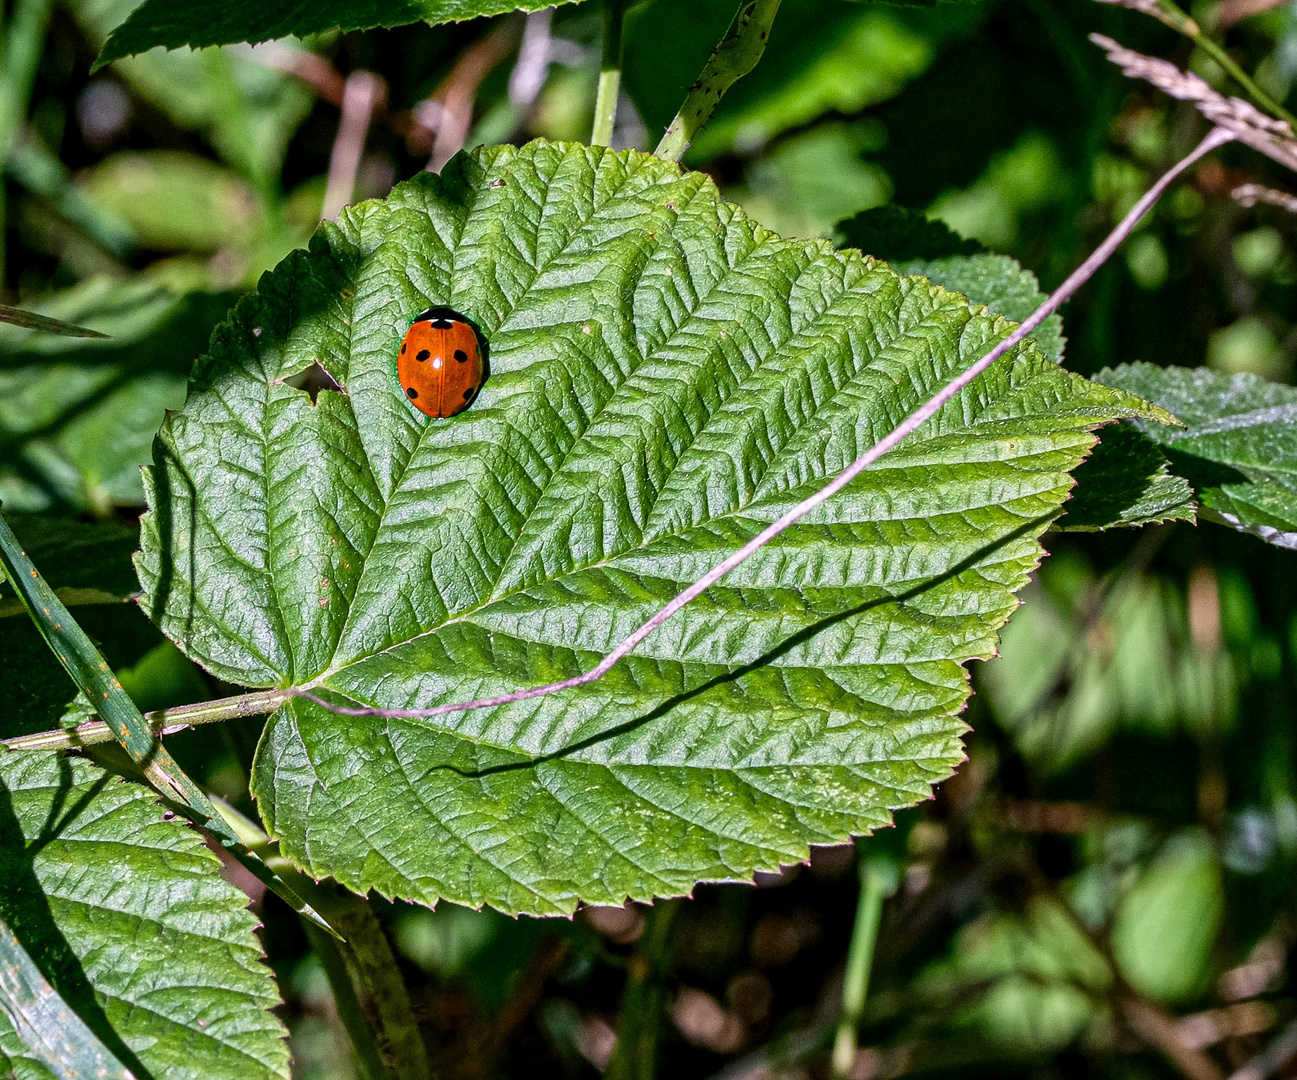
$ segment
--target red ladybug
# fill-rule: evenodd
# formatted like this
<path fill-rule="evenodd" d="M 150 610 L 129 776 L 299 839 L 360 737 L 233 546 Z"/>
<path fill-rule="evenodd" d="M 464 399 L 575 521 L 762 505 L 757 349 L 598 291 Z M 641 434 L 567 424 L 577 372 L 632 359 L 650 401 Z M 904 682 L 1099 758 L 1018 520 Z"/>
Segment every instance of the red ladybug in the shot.
<path fill-rule="evenodd" d="M 397 361 L 397 377 L 403 393 L 421 411 L 431 417 L 441 418 L 453 416 L 467 407 L 476 396 L 484 379 L 485 371 L 476 331 L 464 317 L 447 308 L 433 307 L 423 312 L 412 322 L 402 341 Z"/>

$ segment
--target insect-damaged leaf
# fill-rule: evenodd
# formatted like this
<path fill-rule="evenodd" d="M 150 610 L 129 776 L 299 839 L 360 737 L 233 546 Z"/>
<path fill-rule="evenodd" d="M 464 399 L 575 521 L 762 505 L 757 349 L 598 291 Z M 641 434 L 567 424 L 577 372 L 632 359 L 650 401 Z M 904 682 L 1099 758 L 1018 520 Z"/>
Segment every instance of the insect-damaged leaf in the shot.
<path fill-rule="evenodd" d="M 251 686 L 297 685 L 382 707 L 424 707 L 547 682 L 583 671 L 667 599 L 854 458 L 1010 329 L 953 295 L 825 242 L 784 242 L 720 200 L 708 178 L 638 153 L 536 143 L 481 150 L 346 213 L 268 277 L 217 332 L 185 406 L 161 430 L 139 565 L 151 615 L 190 654 L 223 678 Z M 271 718 L 255 762 L 254 793 L 284 852 L 314 875 L 333 875 L 356 890 L 544 913 L 689 890 L 697 879 L 743 879 L 889 821 L 889 809 L 916 803 L 960 761 L 966 659 L 987 656 L 1041 550 L 1036 537 L 1056 515 L 1099 423 L 1148 411 L 1134 398 L 1071 375 L 1030 347 L 997 364 L 904 446 L 677 616 L 606 678 L 581 690 L 434 720 L 346 719 L 298 699 Z M 413 315 L 445 303 L 484 330 L 491 372 L 474 406 L 450 420 L 427 420 L 406 401 L 395 379 L 396 349 Z M 318 362 L 342 388 L 311 399 L 282 380 Z"/>

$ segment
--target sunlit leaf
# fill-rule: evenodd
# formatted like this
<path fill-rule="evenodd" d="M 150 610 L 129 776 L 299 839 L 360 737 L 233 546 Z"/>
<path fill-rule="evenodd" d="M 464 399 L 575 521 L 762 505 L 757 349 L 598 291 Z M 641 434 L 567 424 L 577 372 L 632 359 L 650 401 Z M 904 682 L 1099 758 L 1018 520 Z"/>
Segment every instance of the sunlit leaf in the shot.
<path fill-rule="evenodd" d="M 1206 988 L 1212 949 L 1220 926 L 1224 899 L 1220 864 L 1209 837 L 1197 830 L 1184 832 L 1171 839 L 1119 903 L 1112 929 L 1113 956 L 1126 979 L 1139 991 L 1163 1002 L 1191 1001 Z"/>
<path fill-rule="evenodd" d="M 271 1011 L 279 997 L 255 934 L 256 920 L 246 909 L 246 897 L 219 877 L 219 862 L 191 829 L 167 813 L 151 791 L 108 774 L 90 762 L 44 753 L 0 755 L 0 915 L 82 1023 L 136 1076 L 241 1080 L 288 1076 L 288 1056 L 281 1025 Z M 0 1051 L 17 1062 L 30 1056 L 5 1012 L 0 1009 Z"/>
<path fill-rule="evenodd" d="M 1048 299 L 1041 291 L 1035 275 L 1008 256 L 987 253 L 949 256 L 928 260 L 919 259 L 893 263 L 898 272 L 920 275 L 953 292 L 961 293 L 974 303 L 984 304 L 994 312 L 1014 322 L 1022 322 Z M 1062 362 L 1065 345 L 1061 315 L 1053 314 L 1030 335 L 1045 355 Z"/>
<path fill-rule="evenodd" d="M 381 707 L 423 707 L 550 681 L 584 670 L 660 604 L 841 468 L 1009 330 L 949 293 L 826 243 L 781 241 L 720 200 L 708 179 L 643 154 L 536 143 L 483 150 L 350 211 L 277 269 L 216 333 L 183 410 L 166 421 L 157 447 L 138 565 L 150 614 L 183 649 L 221 677 L 247 686 L 296 686 Z M 346 719 L 298 699 L 271 718 L 257 756 L 253 789 L 282 850 L 313 875 L 333 875 L 355 890 L 544 913 L 689 890 L 697 879 L 743 879 L 888 821 L 889 809 L 917 802 L 960 761 L 966 659 L 986 656 L 1040 552 L 1037 537 L 1057 513 L 1098 423 L 1147 411 L 1137 400 L 1071 375 L 1030 347 L 984 374 L 917 437 L 701 597 L 597 685 L 505 707 L 426 720 Z M 471 408 L 446 422 L 414 410 L 394 379 L 395 353 L 410 319 L 433 302 L 452 305 L 479 324 L 489 344 L 491 375 Z M 342 388 L 312 398 L 285 381 L 316 364 Z"/>
<path fill-rule="evenodd" d="M 265 210 L 247 185 L 228 169 L 197 155 L 174 151 L 155 150 L 144 152 L 125 152 L 108 157 L 85 173 L 80 186 L 95 202 L 128 225 L 139 246 L 170 252 L 186 251 L 213 252 L 225 246 L 246 246 L 254 235 Z"/>
<path fill-rule="evenodd" d="M 99 66 L 161 45 L 169 49 L 261 41 L 291 36 L 299 37 L 337 29 L 345 31 L 398 26 L 419 22 L 438 24 L 506 13 L 517 9 L 536 10 L 551 6 L 556 0 L 328 0 L 307 4 L 269 4 L 253 0 L 145 0 L 112 34 L 96 62 Z"/>

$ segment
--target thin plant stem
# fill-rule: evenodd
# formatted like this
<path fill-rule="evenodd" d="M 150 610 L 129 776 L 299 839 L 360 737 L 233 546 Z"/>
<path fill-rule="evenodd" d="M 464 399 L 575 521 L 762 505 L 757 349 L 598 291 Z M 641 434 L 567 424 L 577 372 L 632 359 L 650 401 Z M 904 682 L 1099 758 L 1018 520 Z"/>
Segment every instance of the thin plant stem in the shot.
<path fill-rule="evenodd" d="M 332 992 L 338 1017 L 351 1043 L 363 1080 L 391 1080 L 391 1076 L 383 1062 L 373 1030 L 364 1015 L 339 944 L 321 930 L 304 920 L 303 924 L 310 947 L 320 962 Z"/>
<path fill-rule="evenodd" d="M 1201 28 L 1200 24 L 1186 13 L 1172 0 L 1157 0 L 1157 6 L 1153 14 L 1166 25 L 1192 40 L 1197 46 L 1222 68 L 1243 88 L 1256 104 L 1276 117 L 1285 120 L 1297 131 L 1297 118 L 1269 95 L 1236 63 L 1226 50 Z"/>
<path fill-rule="evenodd" d="M 763 55 L 772 25 L 780 5 L 780 0 L 741 0 L 735 16 L 725 35 L 713 51 L 697 81 L 689 88 L 684 102 L 654 152 L 657 157 L 672 161 L 680 161 L 699 129 L 707 122 L 721 98 L 734 83 L 753 69 Z"/>
<path fill-rule="evenodd" d="M 883 856 L 862 858 L 860 865 L 860 893 L 844 978 L 842 1008 L 831 1057 L 832 1073 L 835 1080 L 845 1080 L 850 1076 L 857 1052 L 857 1031 L 864 1009 L 883 902 L 896 891 L 899 878 L 898 869 L 891 858 Z"/>
<path fill-rule="evenodd" d="M 604 1080 L 656 1080 L 658 1052 L 666 993 L 665 979 L 670 965 L 672 933 L 680 905 L 680 900 L 660 900 L 647 912 L 647 922 L 640 946 L 631 957 L 621 1007 L 615 1048 L 604 1074 Z"/>
<path fill-rule="evenodd" d="M 269 690 L 149 712 L 143 715 L 155 736 L 174 733 L 200 724 L 214 723 L 247 716 L 270 714 L 292 696 L 287 690 Z M 62 750 L 111 742 L 117 739 L 116 733 L 103 721 L 96 719 L 71 728 L 57 729 L 0 741 L 0 747 L 7 751 Z"/>
<path fill-rule="evenodd" d="M 311 919 L 328 932 L 335 933 L 320 914 L 247 848 L 204 792 L 180 767 L 157 735 L 150 729 L 110 666 L 30 560 L 5 520 L 0 514 L 0 565 L 36 628 L 72 680 L 114 732 L 121 748 L 162 797 L 176 801 L 190 820 L 203 829 L 259 881 L 282 898 L 302 916 Z"/>
<path fill-rule="evenodd" d="M 1145 215 L 1180 176 L 1208 153 L 1235 139 L 1234 134 L 1217 126 L 1186 156 L 1165 173 L 1136 204 L 1116 228 L 1034 313 L 1022 322 L 1009 336 L 947 383 L 832 480 L 790 510 L 676 596 L 613 649 L 591 670 L 570 678 L 501 695 L 421 709 L 391 709 L 337 705 L 304 688 L 289 691 L 338 715 L 395 718 L 425 718 L 482 708 L 502 706 L 583 686 L 598 680 L 669 619 L 797 521 L 829 499 L 933 417 L 989 367 L 1024 340 L 1079 290 L 1121 245 Z"/>
<path fill-rule="evenodd" d="M 601 69 L 597 93 L 591 138 L 591 146 L 607 146 L 611 144 L 620 89 L 623 48 L 623 29 L 626 0 L 603 0 L 603 35 Z"/>
<path fill-rule="evenodd" d="M 382 926 L 365 898 L 341 893 L 323 908 L 345 939 L 344 951 L 349 955 L 359 981 L 373 1001 L 379 1026 L 384 1036 L 383 1055 L 392 1074 L 400 1080 L 429 1080 L 430 1074 L 427 1056 L 401 972 Z"/>
<path fill-rule="evenodd" d="M 368 1077 L 394 1077 L 398 1080 L 429 1080 L 430 1072 L 427 1056 L 401 972 L 385 933 L 366 898 L 313 880 L 287 863 L 261 825 L 218 798 L 214 804 L 248 849 L 258 853 L 339 930 L 344 938 L 336 957 L 349 961 L 350 970 L 344 983 L 330 976 L 340 1014 Z M 372 1003 L 384 1041 L 381 1046 L 374 1040 L 374 1026 L 359 1007 L 355 983 Z M 344 1015 L 344 1008 L 353 1009 L 343 998 L 349 995 L 354 1005 L 354 1016 Z M 319 956 L 328 974 L 326 955 Z"/>

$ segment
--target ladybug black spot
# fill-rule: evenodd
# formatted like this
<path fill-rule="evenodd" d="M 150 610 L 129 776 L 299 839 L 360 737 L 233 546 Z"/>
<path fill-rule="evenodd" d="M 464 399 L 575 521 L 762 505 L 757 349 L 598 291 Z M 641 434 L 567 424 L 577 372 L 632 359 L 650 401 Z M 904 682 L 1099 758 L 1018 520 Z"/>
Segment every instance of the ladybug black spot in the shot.
<path fill-rule="evenodd" d="M 407 344 L 403 342 L 400 351 L 401 354 L 404 355 L 407 349 Z"/>
<path fill-rule="evenodd" d="M 468 357 L 465 351 L 457 349 L 454 353 L 455 360 L 461 363 L 467 362 Z"/>
<path fill-rule="evenodd" d="M 422 362 L 428 360 L 430 356 L 429 350 L 423 349 L 416 354 L 416 360 Z"/>
<path fill-rule="evenodd" d="M 413 400 L 418 397 L 418 393 L 416 389 L 412 387 L 408 387 L 406 391 L 409 398 Z"/>
<path fill-rule="evenodd" d="M 466 401 L 471 400 L 474 394 L 474 390 L 470 388 L 465 391 L 463 396 Z"/>

